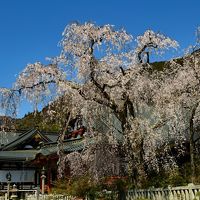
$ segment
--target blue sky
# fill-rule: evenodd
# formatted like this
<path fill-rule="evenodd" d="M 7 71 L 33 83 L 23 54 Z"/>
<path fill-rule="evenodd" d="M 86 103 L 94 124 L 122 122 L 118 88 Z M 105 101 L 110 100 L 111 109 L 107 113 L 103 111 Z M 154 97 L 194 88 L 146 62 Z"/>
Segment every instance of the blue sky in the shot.
<path fill-rule="evenodd" d="M 181 49 L 185 48 L 190 44 L 194 43 L 195 39 L 194 33 L 196 28 L 200 25 L 200 0 L 110 0 L 25 0 L 0 0 L 0 87 L 10 87 L 15 80 L 17 74 L 25 67 L 27 63 L 32 63 L 36 61 L 44 62 L 45 58 L 58 55 L 60 50 L 57 44 L 61 38 L 61 34 L 65 26 L 71 22 L 76 21 L 82 22 L 91 21 L 99 25 L 106 24 L 112 24 L 119 28 L 123 27 L 134 37 L 142 33 L 147 29 L 152 29 L 155 31 L 159 31 L 175 39 L 180 43 Z M 24 113 L 27 112 L 28 106 L 22 106 L 19 116 L 23 116 Z"/>

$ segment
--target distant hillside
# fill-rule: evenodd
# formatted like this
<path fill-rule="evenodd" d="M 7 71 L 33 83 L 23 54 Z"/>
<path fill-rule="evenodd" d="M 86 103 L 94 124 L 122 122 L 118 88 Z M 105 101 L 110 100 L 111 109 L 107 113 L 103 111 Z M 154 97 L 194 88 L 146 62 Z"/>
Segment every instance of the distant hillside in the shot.
<path fill-rule="evenodd" d="M 44 112 L 45 109 L 42 109 L 44 110 L 40 112 L 30 113 L 26 114 L 23 118 L 19 119 L 16 119 L 16 123 L 15 128 L 18 130 L 27 130 L 31 128 L 36 127 L 40 130 L 42 130 L 48 132 L 55 132 L 59 131 L 58 124 L 57 126 L 56 122 L 52 123 L 53 122 L 46 122 L 44 116 L 42 112 Z"/>
<path fill-rule="evenodd" d="M 15 120 L 15 126 L 16 130 L 27 130 L 31 128 L 35 128 L 35 127 L 42 131 L 49 132 L 56 132 L 60 131 L 61 127 L 62 122 L 61 122 L 64 116 L 66 117 L 67 110 L 68 106 L 66 106 L 68 102 L 69 101 L 64 101 L 62 100 L 66 98 L 65 97 L 61 97 L 52 103 L 51 102 L 51 107 L 49 106 L 44 107 L 39 113 L 39 111 L 33 112 L 26 114 L 23 118 Z M 53 119 L 51 118 L 50 120 L 50 117 L 48 113 L 49 110 L 54 110 L 55 114 L 54 118 Z M 76 121 L 76 119 L 71 119 L 69 125 L 69 126 L 73 128 Z"/>

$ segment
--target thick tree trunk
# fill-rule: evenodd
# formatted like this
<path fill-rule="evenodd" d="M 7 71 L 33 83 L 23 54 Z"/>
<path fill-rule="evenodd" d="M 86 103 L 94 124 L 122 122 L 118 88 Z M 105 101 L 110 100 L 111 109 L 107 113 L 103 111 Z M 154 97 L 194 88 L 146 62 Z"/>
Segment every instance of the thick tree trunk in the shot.
<path fill-rule="evenodd" d="M 132 174 L 128 176 L 130 176 L 134 179 L 133 182 L 135 182 L 135 185 L 140 186 L 141 182 L 144 180 L 146 172 L 144 162 L 144 154 L 143 143 L 143 139 L 138 140 L 138 139 L 134 142 L 138 143 L 136 145 L 136 149 L 133 149 L 130 141 L 127 141 L 127 152 L 125 153 L 130 153 L 133 170 L 132 168 Z M 122 131 L 125 136 L 130 130 L 131 132 L 131 124 L 129 124 L 128 119 L 130 117 L 136 118 L 135 112 L 135 108 L 134 108 L 132 103 L 129 99 L 128 96 L 126 102 L 125 100 L 124 108 L 119 114 L 118 112 L 118 117 L 120 120 L 122 124 Z M 120 195 L 119 199 L 122 199 L 123 193 L 122 196 Z M 134 151 L 134 155 L 132 154 Z"/>

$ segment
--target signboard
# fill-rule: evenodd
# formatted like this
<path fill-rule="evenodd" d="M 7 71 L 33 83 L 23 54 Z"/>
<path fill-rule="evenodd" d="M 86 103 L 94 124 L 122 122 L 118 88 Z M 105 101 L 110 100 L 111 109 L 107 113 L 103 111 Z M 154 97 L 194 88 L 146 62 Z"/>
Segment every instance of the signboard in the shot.
<path fill-rule="evenodd" d="M 34 182 L 35 172 L 35 170 L 0 170 L 0 182 L 7 182 L 7 180 L 6 176 L 9 172 L 11 175 L 11 182 L 17 183 L 18 182 Z"/>

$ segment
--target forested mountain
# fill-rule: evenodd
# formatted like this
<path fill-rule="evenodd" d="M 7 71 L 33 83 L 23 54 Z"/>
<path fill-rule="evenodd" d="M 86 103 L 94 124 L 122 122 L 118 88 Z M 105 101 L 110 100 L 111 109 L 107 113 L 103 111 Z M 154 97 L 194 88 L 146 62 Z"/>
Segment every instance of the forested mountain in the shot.
<path fill-rule="evenodd" d="M 56 123 L 56 122 L 53 123 L 49 122 L 48 124 L 48 121 L 44 123 L 45 119 L 43 112 L 44 112 L 45 109 L 43 109 L 43 111 L 39 112 L 33 112 L 25 114 L 25 116 L 24 117 L 20 119 L 16 119 L 16 120 L 15 128 L 18 130 L 27 130 L 31 128 L 36 127 L 40 130 L 50 132 L 57 132 L 59 129 L 57 124 Z"/>

